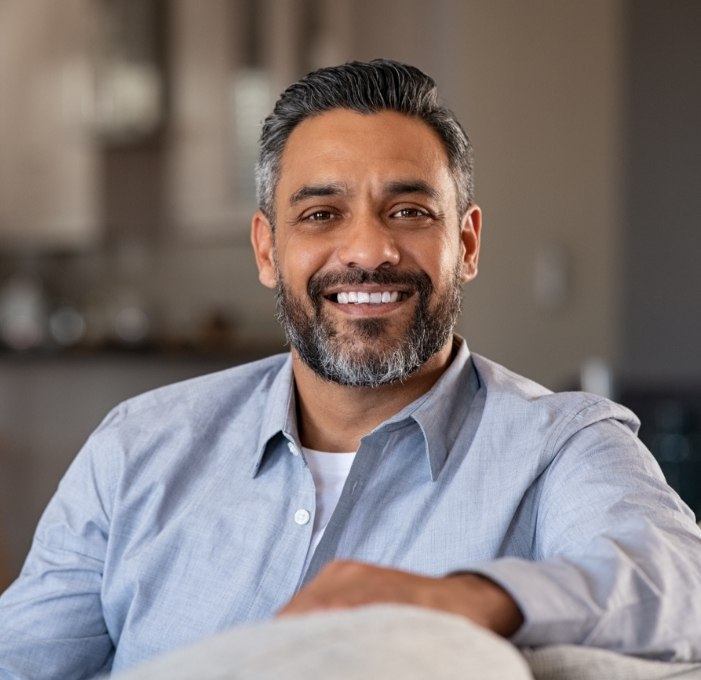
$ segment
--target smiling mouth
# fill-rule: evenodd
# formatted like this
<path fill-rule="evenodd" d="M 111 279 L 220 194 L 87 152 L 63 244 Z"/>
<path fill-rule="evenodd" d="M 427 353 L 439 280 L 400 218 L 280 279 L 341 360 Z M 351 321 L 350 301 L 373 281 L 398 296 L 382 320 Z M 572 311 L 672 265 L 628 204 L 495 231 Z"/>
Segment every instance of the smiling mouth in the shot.
<path fill-rule="evenodd" d="M 406 292 L 392 290 L 394 291 L 385 290 L 387 291 L 375 291 L 371 292 L 365 291 L 344 291 L 332 294 L 326 297 L 331 301 L 341 305 L 354 304 L 374 304 L 376 305 L 400 302 L 409 298 L 410 294 Z"/>

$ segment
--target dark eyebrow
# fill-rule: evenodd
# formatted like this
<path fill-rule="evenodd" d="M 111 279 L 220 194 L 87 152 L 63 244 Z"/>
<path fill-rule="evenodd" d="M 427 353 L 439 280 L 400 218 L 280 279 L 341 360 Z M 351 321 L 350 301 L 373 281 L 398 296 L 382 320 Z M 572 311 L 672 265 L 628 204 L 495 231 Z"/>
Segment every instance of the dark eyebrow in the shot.
<path fill-rule="evenodd" d="M 322 184 L 312 185 L 305 185 L 293 193 L 290 198 L 290 205 L 294 205 L 306 199 L 313 198 L 344 195 L 348 193 L 347 186 L 341 183 L 330 182 Z M 385 193 L 390 196 L 399 196 L 409 194 L 421 194 L 437 201 L 440 197 L 439 192 L 427 183 L 421 180 L 397 180 L 388 183 L 385 187 Z"/>
<path fill-rule="evenodd" d="M 347 187 L 339 183 L 327 183 L 329 184 L 307 185 L 302 187 L 293 193 L 290 198 L 290 205 L 294 205 L 306 199 L 329 196 L 338 196 L 347 193 Z"/>
<path fill-rule="evenodd" d="M 421 180 L 412 180 L 404 181 L 400 180 L 391 182 L 386 185 L 385 192 L 391 196 L 397 196 L 407 194 L 421 194 L 437 201 L 440 197 L 439 192 L 427 183 Z"/>

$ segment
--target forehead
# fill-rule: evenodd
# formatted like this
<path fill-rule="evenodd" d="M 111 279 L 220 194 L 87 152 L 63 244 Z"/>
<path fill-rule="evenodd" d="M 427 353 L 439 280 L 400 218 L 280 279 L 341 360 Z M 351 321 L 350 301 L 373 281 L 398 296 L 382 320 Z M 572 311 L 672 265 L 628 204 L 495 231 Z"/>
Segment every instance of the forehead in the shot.
<path fill-rule="evenodd" d="M 352 186 L 378 182 L 418 179 L 437 186 L 447 182 L 452 185 L 446 151 L 438 134 L 425 121 L 392 111 L 364 114 L 344 109 L 336 109 L 306 119 L 295 128 L 288 139 L 281 158 L 278 199 L 283 199 L 289 190 L 293 192 L 303 185 L 324 182 L 337 182 Z"/>

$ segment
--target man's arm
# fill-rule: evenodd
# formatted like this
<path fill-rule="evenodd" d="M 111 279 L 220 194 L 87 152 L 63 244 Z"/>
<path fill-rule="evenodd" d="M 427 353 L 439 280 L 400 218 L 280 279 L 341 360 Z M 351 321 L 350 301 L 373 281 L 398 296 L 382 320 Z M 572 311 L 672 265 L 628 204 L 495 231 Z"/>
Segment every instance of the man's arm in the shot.
<path fill-rule="evenodd" d="M 570 643 L 599 647 L 630 654 L 679 661 L 701 660 L 701 533 L 690 510 L 666 484 L 656 461 L 640 442 L 616 421 L 606 420 L 575 430 L 563 431 L 554 460 L 543 476 L 534 537 L 535 561 L 507 557 L 471 567 L 510 591 L 524 615 L 524 624 L 511 639 L 515 644 L 530 646 Z"/>
<path fill-rule="evenodd" d="M 352 561 L 335 561 L 328 565 L 280 611 L 280 615 L 297 614 L 326 609 L 341 609 L 377 603 L 396 603 L 411 604 L 462 615 L 478 624 L 503 636 L 510 636 L 520 627 L 523 618 L 517 604 L 505 590 L 487 578 L 474 574 L 458 574 L 440 578 L 434 578 Z"/>
<path fill-rule="evenodd" d="M 114 649 L 103 616 L 101 598 L 102 579 L 108 524 L 106 499 L 100 488 L 100 474 L 95 468 L 95 451 L 102 448 L 93 438 L 75 460 L 63 479 L 56 494 L 47 507 L 38 526 L 31 550 L 19 578 L 0 596 L 0 678 L 90 678 L 109 669 Z"/>

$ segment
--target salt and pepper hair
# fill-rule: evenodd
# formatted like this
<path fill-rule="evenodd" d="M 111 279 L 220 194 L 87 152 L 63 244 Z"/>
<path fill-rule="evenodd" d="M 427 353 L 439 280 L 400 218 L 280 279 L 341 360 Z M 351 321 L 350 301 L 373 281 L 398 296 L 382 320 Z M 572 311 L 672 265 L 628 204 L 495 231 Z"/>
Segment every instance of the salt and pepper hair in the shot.
<path fill-rule="evenodd" d="M 260 156 L 256 168 L 256 187 L 258 206 L 273 225 L 275 220 L 274 195 L 279 180 L 281 159 L 286 142 L 296 126 L 306 119 L 334 109 L 345 109 L 364 114 L 393 111 L 422 120 L 436 132 L 443 143 L 456 188 L 458 213 L 461 218 L 473 200 L 473 154 L 471 142 L 452 112 L 440 103 L 435 82 L 416 67 L 384 59 L 377 59 L 368 63 L 356 62 L 316 70 L 290 86 L 282 93 L 270 115 L 264 121 L 260 141 Z"/>

